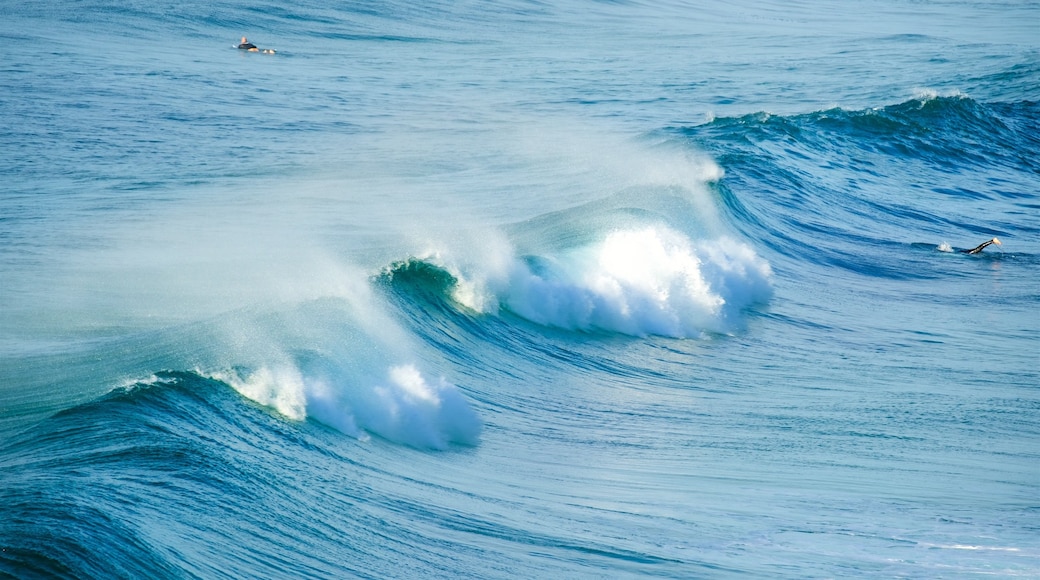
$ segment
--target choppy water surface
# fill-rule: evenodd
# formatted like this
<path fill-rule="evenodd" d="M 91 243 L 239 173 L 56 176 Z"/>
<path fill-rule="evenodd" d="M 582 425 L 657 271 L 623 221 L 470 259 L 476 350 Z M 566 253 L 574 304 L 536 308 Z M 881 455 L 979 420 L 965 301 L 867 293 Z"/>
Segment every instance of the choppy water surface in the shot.
<path fill-rule="evenodd" d="M 18 578 L 45 577 L 920 577 L 1033 576 L 1040 573 L 1040 345 L 1040 91 L 1039 8 L 1029 3 L 885 2 L 865 6 L 751 3 L 705 8 L 681 2 L 360 3 L 330 8 L 319 3 L 49 3 L 6 7 L 2 17 L 0 202 L 0 571 Z M 274 55 L 235 50 L 242 34 Z M 975 255 L 960 253 L 992 237 L 1002 241 Z"/>

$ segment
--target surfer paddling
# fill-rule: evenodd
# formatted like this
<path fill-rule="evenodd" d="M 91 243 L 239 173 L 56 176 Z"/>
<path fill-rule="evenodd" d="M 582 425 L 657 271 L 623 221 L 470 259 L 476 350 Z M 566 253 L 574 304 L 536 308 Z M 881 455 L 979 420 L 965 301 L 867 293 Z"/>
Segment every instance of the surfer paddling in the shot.
<path fill-rule="evenodd" d="M 963 253 L 972 255 L 980 253 L 988 246 L 992 244 L 1001 245 L 1000 240 L 995 237 L 983 243 L 972 249 L 960 250 Z"/>
<path fill-rule="evenodd" d="M 237 48 L 243 50 L 250 52 L 259 52 L 265 54 L 275 54 L 275 50 L 271 49 L 260 49 L 255 45 L 249 42 L 245 36 L 243 36 Z"/>

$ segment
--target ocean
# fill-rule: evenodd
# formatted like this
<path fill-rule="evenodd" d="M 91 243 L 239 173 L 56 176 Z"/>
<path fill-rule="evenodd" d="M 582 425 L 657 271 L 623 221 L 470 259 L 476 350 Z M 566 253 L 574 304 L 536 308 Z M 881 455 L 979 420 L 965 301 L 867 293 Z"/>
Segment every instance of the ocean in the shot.
<path fill-rule="evenodd" d="M 680 0 L 292 1 L 57 0 L 0 5 L 0 578 L 949 578 L 1040 577 L 1040 3 L 906 0 L 694 3 Z M 241 37 L 274 54 L 237 49 Z"/>

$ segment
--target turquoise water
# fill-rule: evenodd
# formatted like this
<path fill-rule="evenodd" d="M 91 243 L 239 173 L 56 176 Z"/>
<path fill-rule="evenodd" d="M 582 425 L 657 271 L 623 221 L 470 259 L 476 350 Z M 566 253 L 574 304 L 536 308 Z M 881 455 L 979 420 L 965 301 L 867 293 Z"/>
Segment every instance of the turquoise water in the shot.
<path fill-rule="evenodd" d="M 1026 3 L 907 2 L 887 0 L 854 7 L 843 3 L 697 5 L 626 2 L 363 3 L 349 4 L 61 2 L 1 8 L 0 175 L 0 573 L 20 578 L 57 577 L 909 577 L 1035 576 L 1040 573 L 1040 284 L 1040 74 L 1039 7 Z M 273 56 L 234 49 L 243 34 Z M 995 237 L 1002 242 L 974 256 L 958 252 Z"/>

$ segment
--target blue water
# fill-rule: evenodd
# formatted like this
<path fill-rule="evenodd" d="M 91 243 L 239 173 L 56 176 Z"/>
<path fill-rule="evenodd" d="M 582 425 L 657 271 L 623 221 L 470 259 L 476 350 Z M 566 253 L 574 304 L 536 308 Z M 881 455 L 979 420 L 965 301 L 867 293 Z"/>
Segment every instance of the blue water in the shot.
<path fill-rule="evenodd" d="M 1040 5 L 1024 2 L 739 2 L 709 7 L 680 1 L 442 2 L 149 2 L 94 0 L 7 4 L 0 12 L 0 576 L 190 578 L 1040 577 L 1040 25 Z M 272 56 L 234 49 L 243 34 Z M 995 237 L 1002 241 L 973 256 L 958 252 Z"/>

